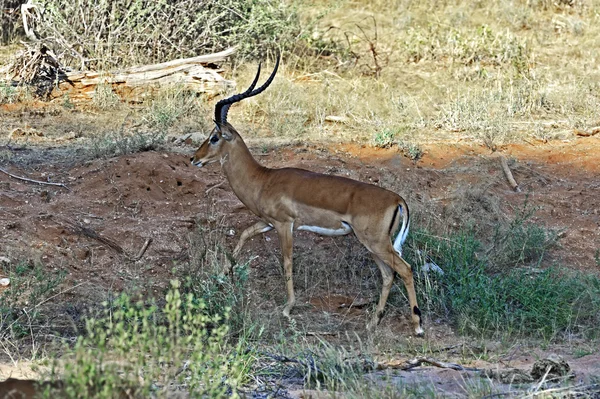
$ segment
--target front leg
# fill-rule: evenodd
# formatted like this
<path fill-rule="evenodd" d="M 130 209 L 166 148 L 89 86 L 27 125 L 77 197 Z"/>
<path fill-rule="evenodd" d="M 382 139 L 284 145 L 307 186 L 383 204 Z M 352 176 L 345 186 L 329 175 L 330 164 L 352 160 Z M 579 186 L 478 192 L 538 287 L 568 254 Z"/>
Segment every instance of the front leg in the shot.
<path fill-rule="evenodd" d="M 273 229 L 273 226 L 268 224 L 261 220 L 244 230 L 241 235 L 240 239 L 233 252 L 233 257 L 237 259 L 240 252 L 245 243 L 251 238 L 259 234 L 264 233 Z"/>
<path fill-rule="evenodd" d="M 292 262 L 293 256 L 293 223 L 280 223 L 274 226 L 277 231 L 280 243 L 282 253 L 285 279 L 287 291 L 287 303 L 283 311 L 283 315 L 288 318 L 290 317 L 290 313 L 295 303 L 295 298 L 293 284 L 293 266 Z"/>

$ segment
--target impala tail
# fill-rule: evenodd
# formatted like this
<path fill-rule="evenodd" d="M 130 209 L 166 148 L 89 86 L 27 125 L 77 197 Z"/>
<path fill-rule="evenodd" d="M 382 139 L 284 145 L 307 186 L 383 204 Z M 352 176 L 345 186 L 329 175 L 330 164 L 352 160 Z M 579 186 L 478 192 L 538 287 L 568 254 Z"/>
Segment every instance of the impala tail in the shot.
<path fill-rule="evenodd" d="M 394 226 L 397 222 L 396 219 L 400 217 L 402 218 L 402 223 L 400 228 L 394 240 L 393 245 L 396 252 L 402 257 L 402 247 L 407 237 L 409 231 L 410 223 L 410 217 L 408 207 L 404 204 L 399 204 L 394 215 L 393 221 L 392 222 Z"/>

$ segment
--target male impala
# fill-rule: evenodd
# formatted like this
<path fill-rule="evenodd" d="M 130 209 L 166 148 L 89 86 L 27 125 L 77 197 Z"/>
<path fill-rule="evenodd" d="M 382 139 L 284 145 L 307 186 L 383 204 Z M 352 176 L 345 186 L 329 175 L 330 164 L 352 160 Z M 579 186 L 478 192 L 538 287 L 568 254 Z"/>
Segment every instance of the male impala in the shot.
<path fill-rule="evenodd" d="M 247 240 L 256 235 L 275 229 L 279 238 L 283 258 L 288 300 L 282 313 L 288 318 L 295 303 L 292 275 L 292 264 L 293 230 L 305 230 L 328 236 L 346 235 L 352 231 L 371 253 L 382 274 L 383 287 L 373 320 L 369 324 L 369 328 L 373 328 L 380 322 L 393 281 L 395 271 L 401 276 L 407 290 L 413 324 L 416 335 L 423 335 L 421 316 L 416 297 L 411 267 L 401 256 L 401 248 L 409 229 L 409 211 L 406 203 L 399 195 L 377 186 L 341 177 L 321 174 L 295 168 L 272 169 L 261 166 L 253 157 L 239 134 L 227 120 L 227 113 L 232 104 L 262 92 L 272 83 L 279 65 L 279 57 L 273 71 L 263 86 L 254 90 L 260 74 L 260 64 L 254 81 L 246 91 L 218 102 L 215 108 L 215 127 L 191 159 L 192 163 L 199 167 L 218 161 L 235 194 L 261 220 L 241 233 L 241 237 L 234 251 L 235 258 Z"/>

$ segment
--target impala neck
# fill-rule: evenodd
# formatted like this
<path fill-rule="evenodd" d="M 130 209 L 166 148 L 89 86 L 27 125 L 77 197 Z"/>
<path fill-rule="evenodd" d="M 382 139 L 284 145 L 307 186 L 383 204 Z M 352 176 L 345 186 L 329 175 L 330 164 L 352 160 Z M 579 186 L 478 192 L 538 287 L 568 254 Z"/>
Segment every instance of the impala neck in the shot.
<path fill-rule="evenodd" d="M 263 182 L 263 176 L 267 169 L 259 164 L 252 155 L 241 136 L 238 135 L 229 143 L 228 150 L 222 158 L 222 168 L 229 183 L 233 191 L 244 204 L 253 211 L 256 211 L 256 206 Z"/>

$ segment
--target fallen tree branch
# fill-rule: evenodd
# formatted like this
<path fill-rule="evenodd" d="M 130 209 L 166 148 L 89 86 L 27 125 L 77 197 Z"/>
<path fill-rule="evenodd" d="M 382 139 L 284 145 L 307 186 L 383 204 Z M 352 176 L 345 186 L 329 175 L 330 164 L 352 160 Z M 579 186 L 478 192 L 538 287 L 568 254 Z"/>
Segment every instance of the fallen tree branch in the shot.
<path fill-rule="evenodd" d="M 50 94 L 51 98 L 61 98 L 67 93 L 71 100 L 92 100 L 98 84 L 107 86 L 123 100 L 138 100 L 152 94 L 158 88 L 171 86 L 175 85 L 199 93 L 206 93 L 213 96 L 234 87 L 235 83 L 222 77 L 216 70 L 205 67 L 204 65 L 225 60 L 228 56 L 234 53 L 235 47 L 221 52 L 183 59 L 179 59 L 157 64 L 146 65 L 114 71 L 80 71 L 66 72 L 64 80 Z"/>
<path fill-rule="evenodd" d="M 33 183 L 44 185 L 58 186 L 66 189 L 69 191 L 71 190 L 63 183 L 58 183 L 46 182 L 27 178 L 19 176 L 12 174 L 4 169 L 0 167 L 0 172 L 2 172 L 12 178 L 28 182 Z"/>
<path fill-rule="evenodd" d="M 235 52 L 235 47 L 220 52 L 193 57 L 111 71 L 84 71 L 85 60 L 82 60 L 82 71 L 69 71 L 62 68 L 48 45 L 38 41 L 37 46 L 31 46 L 17 55 L 7 71 L 6 79 L 11 80 L 11 84 L 34 86 L 36 95 L 46 99 L 62 98 L 67 95 L 71 101 L 93 101 L 98 86 L 104 86 L 124 101 L 138 102 L 146 98 L 154 96 L 159 89 L 172 86 L 198 93 L 204 93 L 214 96 L 235 87 L 235 82 L 225 79 L 219 74 L 220 70 L 213 69 L 207 66 L 222 61 Z M 61 47 L 67 47 L 71 53 L 76 53 L 69 44 L 60 42 Z"/>
<path fill-rule="evenodd" d="M 521 192 L 521 190 L 515 180 L 509 167 L 506 159 L 504 156 L 500 155 L 499 157 L 502 168 L 507 179 L 510 185 L 515 192 Z"/>
<path fill-rule="evenodd" d="M 112 240 L 106 238 L 101 236 L 92 229 L 86 227 L 79 224 L 66 219 L 62 219 L 62 222 L 70 226 L 73 232 L 78 235 L 82 235 L 95 240 L 114 250 L 116 252 L 121 255 L 124 255 L 125 253 L 124 249 L 118 244 Z"/>

